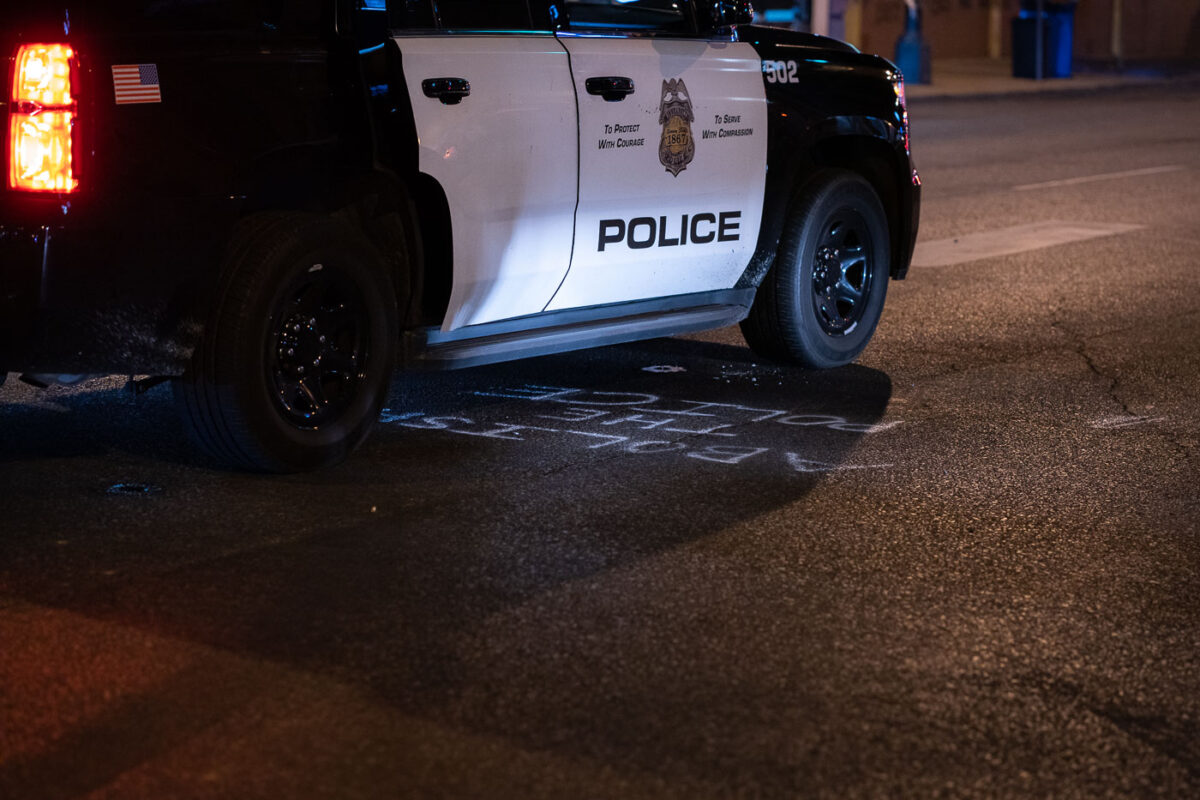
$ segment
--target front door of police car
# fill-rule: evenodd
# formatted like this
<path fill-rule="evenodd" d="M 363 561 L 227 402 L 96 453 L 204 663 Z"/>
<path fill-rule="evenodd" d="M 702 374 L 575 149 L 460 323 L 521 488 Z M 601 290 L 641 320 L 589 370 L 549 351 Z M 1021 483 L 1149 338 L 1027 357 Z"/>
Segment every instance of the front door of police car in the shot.
<path fill-rule="evenodd" d="M 755 250 L 762 214 L 766 164 L 766 104 L 760 59 L 750 45 L 695 36 L 686 4 L 653 0 L 612 3 L 605 0 L 575 0 L 565 3 L 570 23 L 558 38 L 569 53 L 579 111 L 581 179 L 570 273 L 548 307 L 552 310 L 732 288 L 746 269 Z"/>
<path fill-rule="evenodd" d="M 570 263 L 577 184 L 576 106 L 567 55 L 551 33 L 530 33 L 531 21 L 526 0 L 440 0 L 436 3 L 437 19 L 421 20 L 395 32 L 419 141 L 419 169 L 436 179 L 446 194 L 451 218 L 454 271 L 452 292 L 443 330 L 543 312 L 562 281 Z"/>

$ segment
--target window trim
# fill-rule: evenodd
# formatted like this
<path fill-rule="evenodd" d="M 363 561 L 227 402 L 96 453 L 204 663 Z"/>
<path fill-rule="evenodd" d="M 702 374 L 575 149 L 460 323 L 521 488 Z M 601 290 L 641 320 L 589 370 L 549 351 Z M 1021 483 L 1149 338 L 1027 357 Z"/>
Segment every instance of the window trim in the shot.
<path fill-rule="evenodd" d="M 546 29 L 544 30 L 488 29 L 433 28 L 407 28 L 391 29 L 391 35 L 395 38 L 441 36 L 476 37 L 503 37 L 507 36 L 542 37 L 552 38 L 556 35 L 555 31 Z"/>
<path fill-rule="evenodd" d="M 526 32 L 534 29 L 532 8 L 529 0 L 521 0 L 525 13 L 525 24 L 516 28 L 464 28 L 460 26 L 448 26 L 444 24 L 439 6 L 447 0 L 428 0 L 432 7 L 434 23 L 437 30 L 446 33 L 467 33 L 483 31 L 490 33 L 517 33 Z"/>
<path fill-rule="evenodd" d="M 559 30 L 560 34 L 578 35 L 594 37 L 643 38 L 708 38 L 700 29 L 694 3 L 690 0 L 680 0 L 684 6 L 684 20 L 687 30 L 673 31 L 645 28 L 624 28 L 613 25 L 603 25 L 583 23 L 577 23 L 571 20 L 568 8 L 570 0 L 564 0 L 563 4 L 566 23 Z"/>

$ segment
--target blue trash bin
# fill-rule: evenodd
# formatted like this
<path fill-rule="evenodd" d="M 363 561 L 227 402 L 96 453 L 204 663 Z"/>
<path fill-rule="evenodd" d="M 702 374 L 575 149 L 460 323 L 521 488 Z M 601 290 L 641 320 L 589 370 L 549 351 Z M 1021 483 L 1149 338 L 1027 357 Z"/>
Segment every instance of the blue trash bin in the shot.
<path fill-rule="evenodd" d="M 921 36 L 919 12 L 915 15 L 910 11 L 907 20 L 905 33 L 896 41 L 894 61 L 908 84 L 931 84 L 931 47 Z"/>
<path fill-rule="evenodd" d="M 1038 19 L 1036 0 L 1021 0 L 1020 15 L 1012 21 L 1013 44 L 1013 77 L 1036 78 L 1036 47 L 1037 25 L 1041 24 L 1043 32 L 1043 78 L 1066 78 L 1072 75 L 1072 66 L 1074 14 L 1076 2 L 1044 2 L 1042 18 Z"/>

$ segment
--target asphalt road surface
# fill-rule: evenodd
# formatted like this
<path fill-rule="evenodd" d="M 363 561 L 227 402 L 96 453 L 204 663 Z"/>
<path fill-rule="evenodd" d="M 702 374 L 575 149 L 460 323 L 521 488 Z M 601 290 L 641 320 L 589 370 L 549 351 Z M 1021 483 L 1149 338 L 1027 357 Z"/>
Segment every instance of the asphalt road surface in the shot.
<path fill-rule="evenodd" d="M 398 378 L 383 425 L 349 464 L 317 474 L 270 478 L 220 472 L 196 456 L 182 436 L 166 386 L 135 397 L 115 378 L 42 393 L 10 380 L 0 395 L 0 798 L 72 798 L 1197 797 L 1200 779 L 1200 93 L 1182 89 L 1071 97 L 914 104 L 914 142 L 926 189 L 918 266 L 891 290 L 877 337 L 856 366 L 814 373 L 758 362 L 735 329 L 452 373 Z"/>

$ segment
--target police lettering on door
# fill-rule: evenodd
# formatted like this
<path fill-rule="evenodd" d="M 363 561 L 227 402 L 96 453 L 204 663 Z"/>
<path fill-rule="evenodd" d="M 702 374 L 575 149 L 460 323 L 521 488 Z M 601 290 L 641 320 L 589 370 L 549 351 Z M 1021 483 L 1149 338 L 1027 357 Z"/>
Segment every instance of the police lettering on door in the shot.
<path fill-rule="evenodd" d="M 624 242 L 629 249 L 645 249 L 653 247 L 666 247 L 736 241 L 740 239 L 741 211 L 727 211 L 718 213 L 683 214 L 677 224 L 673 218 L 669 222 L 667 216 L 634 218 L 627 221 L 622 219 L 606 219 L 599 222 L 598 250 L 604 252 L 607 246 Z"/>

